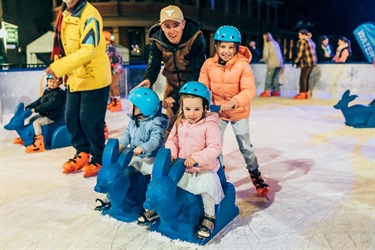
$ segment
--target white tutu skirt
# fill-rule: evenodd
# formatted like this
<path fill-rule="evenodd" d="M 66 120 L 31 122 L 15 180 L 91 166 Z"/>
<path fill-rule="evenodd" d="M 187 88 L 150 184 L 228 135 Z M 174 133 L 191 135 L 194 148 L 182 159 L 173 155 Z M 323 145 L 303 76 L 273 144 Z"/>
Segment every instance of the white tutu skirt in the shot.
<path fill-rule="evenodd" d="M 179 187 L 195 195 L 206 193 L 211 196 L 215 200 L 215 204 L 219 204 L 224 197 L 223 189 L 218 176 L 216 172 L 210 171 L 203 171 L 196 174 L 185 173 L 181 179 L 178 184 Z"/>
<path fill-rule="evenodd" d="M 133 156 L 129 166 L 133 166 L 133 167 L 144 175 L 151 175 L 154 163 L 154 158 L 142 158 L 138 156 Z"/>

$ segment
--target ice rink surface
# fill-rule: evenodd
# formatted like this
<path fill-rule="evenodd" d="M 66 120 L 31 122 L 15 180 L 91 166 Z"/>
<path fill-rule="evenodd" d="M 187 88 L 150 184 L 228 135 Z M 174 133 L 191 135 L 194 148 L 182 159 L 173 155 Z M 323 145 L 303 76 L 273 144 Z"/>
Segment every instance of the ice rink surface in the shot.
<path fill-rule="evenodd" d="M 100 195 L 93 190 L 97 178 L 83 178 L 82 172 L 66 175 L 61 173 L 63 163 L 75 153 L 73 147 L 51 150 L 42 153 L 26 154 L 22 146 L 12 144 L 15 132 L 1 129 L 0 212 L 0 249 L 7 249 L 242 249 L 375 249 L 375 129 L 355 129 L 344 125 L 344 118 L 341 111 L 332 108 L 336 101 L 311 99 L 300 101 L 284 98 L 257 98 L 253 100 L 250 120 L 251 136 L 262 174 L 270 186 L 270 202 L 258 196 L 250 180 L 230 125 L 225 134 L 223 148 L 227 179 L 234 184 L 237 192 L 236 203 L 240 209 L 240 214 L 210 241 L 204 246 L 171 240 L 134 223 L 123 223 L 93 210 L 95 199 Z M 118 139 L 128 123 L 127 108 L 122 112 L 106 114 L 110 137 Z M 5 117 L 3 126 L 11 117 Z M 127 101 L 123 99 L 123 106 L 127 107 Z"/>

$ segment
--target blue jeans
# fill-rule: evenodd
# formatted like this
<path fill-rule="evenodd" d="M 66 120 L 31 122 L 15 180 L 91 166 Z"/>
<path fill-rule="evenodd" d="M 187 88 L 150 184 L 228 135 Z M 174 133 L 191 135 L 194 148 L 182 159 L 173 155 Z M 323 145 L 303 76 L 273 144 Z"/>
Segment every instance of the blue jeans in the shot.
<path fill-rule="evenodd" d="M 265 90 L 271 90 L 279 92 L 279 78 L 281 71 L 281 67 L 276 67 L 278 68 L 267 68 L 266 78 L 265 83 Z"/>
<path fill-rule="evenodd" d="M 227 126 L 229 122 L 231 123 L 240 151 L 244 159 L 246 164 L 246 168 L 251 171 L 253 171 L 259 168 L 258 161 L 257 163 L 257 158 L 255 155 L 253 146 L 250 140 L 250 135 L 249 118 L 236 121 L 228 121 L 220 119 L 219 124 L 223 140 L 224 145 L 224 133 Z M 223 155 L 222 152 L 219 157 L 224 166 Z"/>

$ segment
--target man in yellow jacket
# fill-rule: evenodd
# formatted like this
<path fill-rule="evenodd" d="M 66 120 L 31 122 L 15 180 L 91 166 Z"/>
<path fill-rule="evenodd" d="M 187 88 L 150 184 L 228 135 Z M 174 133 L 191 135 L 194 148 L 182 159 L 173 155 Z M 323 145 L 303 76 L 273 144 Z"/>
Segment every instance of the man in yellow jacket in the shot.
<path fill-rule="evenodd" d="M 68 130 L 71 135 L 72 146 L 76 149 L 76 153 L 74 157 L 63 164 L 63 173 L 68 173 L 77 171 L 82 169 L 85 177 L 97 175 L 102 163 L 102 156 L 105 145 L 104 128 L 104 121 L 109 91 L 109 85 L 111 81 L 110 63 L 105 50 L 106 43 L 102 34 L 103 24 L 101 16 L 97 9 L 85 0 L 63 0 L 62 6 L 57 16 L 54 45 L 51 57 L 56 60 L 44 71 L 56 77 L 65 77 L 67 88 L 67 95 L 65 117 Z"/>

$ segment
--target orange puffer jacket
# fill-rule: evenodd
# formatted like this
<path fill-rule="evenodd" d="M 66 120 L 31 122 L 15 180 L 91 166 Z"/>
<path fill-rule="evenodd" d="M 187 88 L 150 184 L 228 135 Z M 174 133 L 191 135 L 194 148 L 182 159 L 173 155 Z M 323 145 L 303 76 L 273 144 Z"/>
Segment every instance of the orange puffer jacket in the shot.
<path fill-rule="evenodd" d="M 212 104 L 217 105 L 221 105 L 231 99 L 236 104 L 234 109 L 226 112 L 219 112 L 220 118 L 224 120 L 235 121 L 248 118 L 250 114 L 250 102 L 256 95 L 256 87 L 253 73 L 249 63 L 250 63 L 252 56 L 248 48 L 244 46 L 240 46 L 238 53 L 223 66 L 218 63 L 219 58 L 217 54 L 213 57 L 206 60 L 201 69 L 199 80 L 201 82 L 208 86 L 212 93 Z"/>

